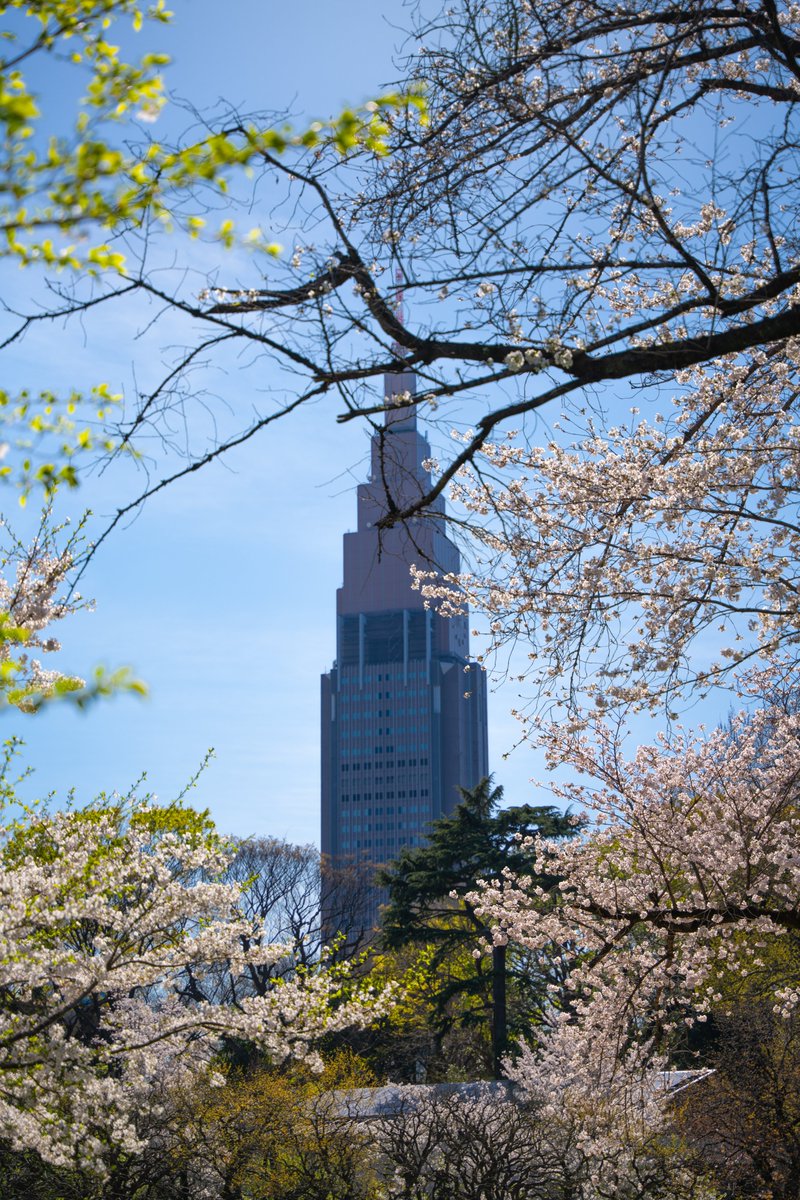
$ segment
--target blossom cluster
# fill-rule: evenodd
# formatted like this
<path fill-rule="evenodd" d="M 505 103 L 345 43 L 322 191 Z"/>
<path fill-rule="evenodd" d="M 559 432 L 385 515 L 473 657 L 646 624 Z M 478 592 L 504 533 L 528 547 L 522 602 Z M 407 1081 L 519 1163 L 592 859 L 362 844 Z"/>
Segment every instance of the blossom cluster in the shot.
<path fill-rule="evenodd" d="M 48 654 L 60 649 L 60 643 L 51 633 L 49 627 L 81 606 L 82 598 L 76 591 L 69 594 L 68 577 L 73 565 L 74 536 L 64 545 L 58 546 L 58 530 L 54 530 L 46 513 L 31 546 L 24 546 L 4 527 L 7 544 L 0 559 L 0 693 L 5 703 L 11 703 L 24 710 L 32 709 L 59 689 L 66 691 L 82 688 L 84 681 L 58 671 L 44 669 L 39 660 L 29 654 L 32 649 Z"/>

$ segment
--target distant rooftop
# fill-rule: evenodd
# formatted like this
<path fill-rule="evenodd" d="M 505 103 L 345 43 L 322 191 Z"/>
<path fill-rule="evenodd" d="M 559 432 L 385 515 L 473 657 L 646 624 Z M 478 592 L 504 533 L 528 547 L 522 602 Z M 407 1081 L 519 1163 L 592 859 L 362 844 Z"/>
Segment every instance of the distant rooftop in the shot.
<path fill-rule="evenodd" d="M 388 1084 L 378 1087 L 341 1090 L 331 1093 L 337 1116 L 357 1121 L 392 1119 L 416 1111 L 429 1101 L 453 1097 L 468 1100 L 490 1099 L 497 1102 L 513 1100 L 521 1090 L 509 1081 L 472 1081 L 461 1083 L 418 1084 Z M 715 1072 L 705 1069 L 690 1070 L 670 1070 L 657 1072 L 654 1077 L 654 1092 L 670 1097 L 701 1081 Z"/>

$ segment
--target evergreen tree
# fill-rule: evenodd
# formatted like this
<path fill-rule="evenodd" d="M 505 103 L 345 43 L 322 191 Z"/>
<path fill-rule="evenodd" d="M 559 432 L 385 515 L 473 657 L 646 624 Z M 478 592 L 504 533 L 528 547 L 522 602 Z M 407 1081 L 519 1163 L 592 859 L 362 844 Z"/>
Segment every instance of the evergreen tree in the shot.
<path fill-rule="evenodd" d="M 534 884 L 550 891 L 556 878 L 535 874 L 532 848 L 523 840 L 534 834 L 560 838 L 574 834 L 576 827 L 571 818 L 552 806 L 538 807 L 528 805 L 500 808 L 504 791 L 486 778 L 473 790 L 461 789 L 462 799 L 453 812 L 432 822 L 425 846 L 403 849 L 398 858 L 379 875 L 379 883 L 388 888 L 389 898 L 382 919 L 382 942 L 389 949 L 416 943 L 434 946 L 432 965 L 436 970 L 463 951 L 474 954 L 492 940 L 492 928 L 468 899 L 481 879 L 500 878 L 505 868 L 532 877 Z M 508 985 L 510 978 L 528 992 L 526 1010 L 542 1005 L 547 980 L 540 961 L 529 958 L 512 961 L 504 944 L 491 947 L 491 972 L 485 971 L 482 954 L 473 958 L 474 970 L 450 972 L 437 995 L 437 1015 L 440 1035 L 453 1023 L 452 1000 L 479 997 L 490 1014 L 493 1071 L 498 1077 L 508 1041 Z M 474 1010 L 461 1019 L 474 1019 Z"/>

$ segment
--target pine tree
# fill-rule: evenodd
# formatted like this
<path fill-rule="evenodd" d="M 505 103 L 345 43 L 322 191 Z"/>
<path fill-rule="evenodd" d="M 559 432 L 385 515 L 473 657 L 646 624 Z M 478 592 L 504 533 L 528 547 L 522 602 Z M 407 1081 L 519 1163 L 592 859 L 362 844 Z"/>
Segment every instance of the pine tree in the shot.
<path fill-rule="evenodd" d="M 461 789 L 462 799 L 453 812 L 432 822 L 425 846 L 403 849 L 399 857 L 382 872 L 378 881 L 389 890 L 389 898 L 382 920 L 382 943 L 392 950 L 410 944 L 428 944 L 435 947 L 432 964 L 436 969 L 461 949 L 476 953 L 475 968 L 466 978 L 456 972 L 442 985 L 437 1002 L 441 1032 L 453 1023 L 449 1012 L 453 998 L 485 997 L 490 1014 L 493 1069 L 496 1077 L 500 1077 L 502 1059 L 508 1044 L 508 983 L 510 976 L 521 977 L 522 986 L 537 991 L 540 1002 L 546 979 L 540 974 L 530 972 L 530 962 L 520 963 L 516 971 L 503 944 L 491 944 L 491 974 L 482 969 L 480 950 L 492 941 L 492 928 L 468 898 L 481 879 L 500 878 L 504 869 L 533 877 L 534 883 L 550 891 L 556 878 L 535 875 L 532 849 L 522 840 L 537 833 L 547 837 L 567 837 L 577 830 L 572 818 L 551 806 L 537 807 L 529 805 L 501 808 L 503 789 L 486 778 L 473 790 Z"/>

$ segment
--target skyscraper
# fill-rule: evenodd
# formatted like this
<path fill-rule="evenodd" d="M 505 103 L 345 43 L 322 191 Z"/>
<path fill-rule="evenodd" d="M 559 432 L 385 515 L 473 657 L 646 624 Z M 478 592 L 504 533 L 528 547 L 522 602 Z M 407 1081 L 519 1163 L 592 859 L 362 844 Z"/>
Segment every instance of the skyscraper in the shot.
<path fill-rule="evenodd" d="M 417 429 L 415 408 L 392 405 L 393 398 L 416 391 L 413 372 L 385 375 L 386 410 L 383 427 L 372 436 L 370 480 L 357 488 L 358 531 L 344 534 L 343 586 L 337 591 L 337 653 L 333 669 L 322 677 L 322 851 L 334 864 L 352 861 L 388 862 L 405 846 L 421 843 L 428 822 L 450 811 L 459 800 L 458 786 L 472 787 L 488 774 L 486 678 L 482 667 L 468 660 L 468 615 L 445 618 L 425 607 L 422 596 L 412 588 L 409 564 L 431 565 L 447 572 L 458 572 L 461 556 L 445 530 L 443 498 L 408 524 L 379 532 L 376 524 L 387 508 L 387 494 L 401 507 L 428 490 L 431 476 L 422 464 L 430 457 L 430 445 Z"/>

